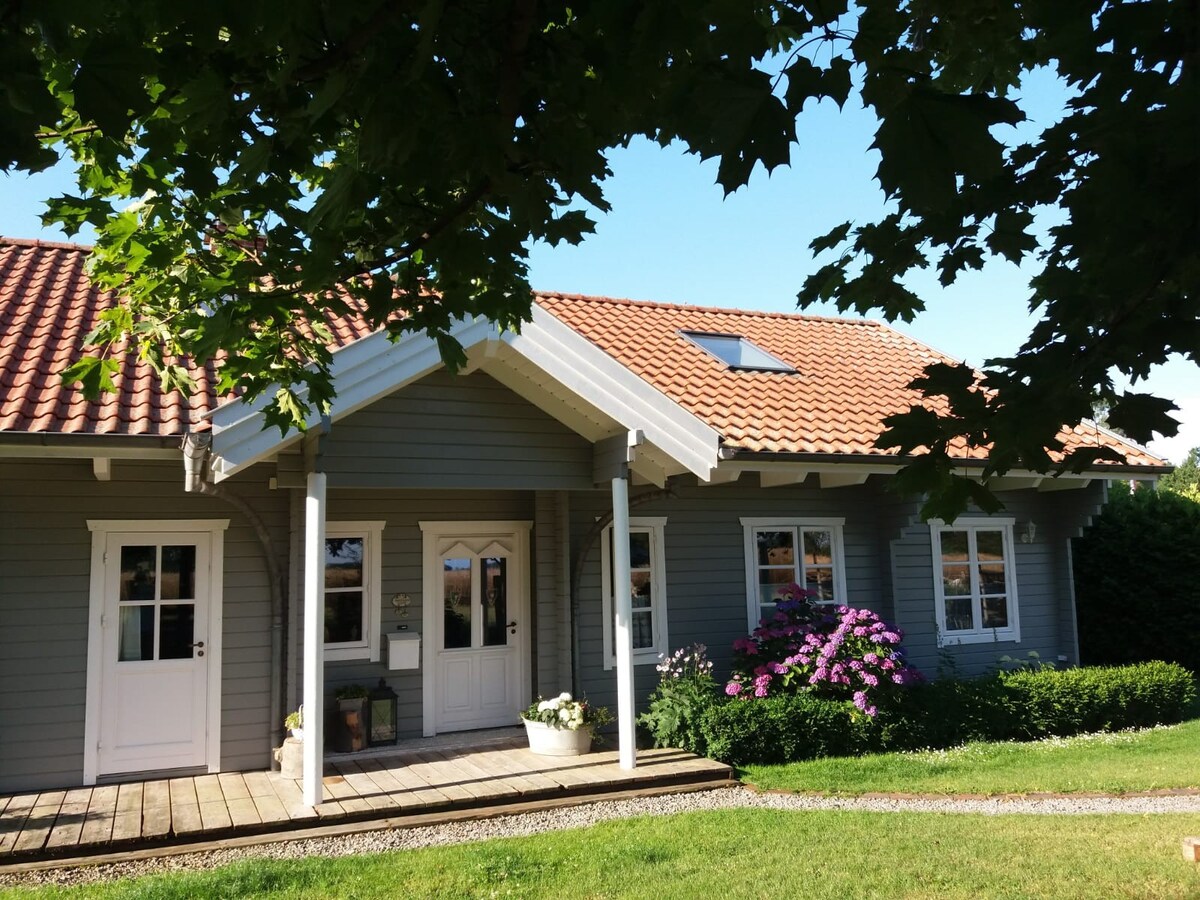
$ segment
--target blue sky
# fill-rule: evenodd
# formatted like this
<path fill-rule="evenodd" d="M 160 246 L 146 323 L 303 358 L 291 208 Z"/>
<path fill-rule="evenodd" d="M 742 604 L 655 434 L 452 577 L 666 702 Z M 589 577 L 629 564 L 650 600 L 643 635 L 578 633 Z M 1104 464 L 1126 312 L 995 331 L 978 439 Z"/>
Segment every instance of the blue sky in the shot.
<path fill-rule="evenodd" d="M 579 246 L 533 247 L 530 262 L 532 284 L 539 289 L 774 311 L 795 311 L 796 295 L 806 275 L 822 264 L 808 250 L 809 241 L 843 220 L 870 221 L 884 211 L 886 201 L 873 176 L 879 158 L 869 149 L 876 123 L 852 99 L 842 114 L 828 101 L 805 111 L 800 121 L 801 140 L 790 165 L 768 176 L 760 168 L 746 187 L 725 199 L 715 180 L 716 164 L 704 163 L 675 147 L 664 149 L 644 140 L 609 155 L 613 176 L 605 186 L 613 212 L 598 217 L 597 231 Z M 973 364 L 1017 351 L 1035 320 L 1027 309 L 1027 283 L 1033 267 L 1022 268 L 994 259 L 981 271 L 967 274 L 949 288 L 941 288 L 933 274 L 923 273 L 909 283 L 926 301 L 929 308 L 912 323 L 896 323 L 897 328 L 952 356 Z M 72 187 L 69 170 L 60 168 L 36 177 L 0 176 L 0 235 L 61 239 L 65 236 L 40 226 L 44 199 Z M 1177 463 L 1200 441 L 1200 367 L 1180 359 L 1161 368 L 1137 388 L 1166 396 L 1179 406 L 1180 436 L 1153 442 L 1150 449 Z M 1028 86 L 1023 104 L 1034 125 L 1043 126 L 1057 116 L 1062 94 L 1048 78 Z M 812 307 L 809 313 L 838 314 L 833 308 Z"/>

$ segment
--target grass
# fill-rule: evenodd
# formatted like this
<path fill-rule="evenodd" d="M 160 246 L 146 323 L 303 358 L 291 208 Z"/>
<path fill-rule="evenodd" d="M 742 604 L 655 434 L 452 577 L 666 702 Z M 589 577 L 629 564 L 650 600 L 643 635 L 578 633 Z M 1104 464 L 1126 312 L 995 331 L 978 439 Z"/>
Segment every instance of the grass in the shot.
<path fill-rule="evenodd" d="M 1180 837 L 1200 831 L 1200 816 L 1001 816 L 729 810 L 609 822 L 585 829 L 450 847 L 336 859 L 312 858 L 296 861 L 248 861 L 213 871 L 171 874 L 74 889 L 18 890 L 10 896 L 172 899 L 197 897 L 428 898 L 496 897 L 571 898 L 770 898 L 790 896 L 880 898 L 1070 897 L 1077 898 L 1176 898 L 1200 896 L 1200 867 L 1182 860 Z"/>
<path fill-rule="evenodd" d="M 848 794 L 876 792 L 1003 794 L 1042 792 L 1120 792 L 1175 788 L 1200 787 L 1200 769 L 1196 749 L 1200 744 L 1200 718 L 1169 727 L 1023 743 L 973 743 L 949 750 L 881 754 L 850 758 L 830 758 L 780 765 L 749 765 L 743 772 L 744 779 L 763 788 Z"/>

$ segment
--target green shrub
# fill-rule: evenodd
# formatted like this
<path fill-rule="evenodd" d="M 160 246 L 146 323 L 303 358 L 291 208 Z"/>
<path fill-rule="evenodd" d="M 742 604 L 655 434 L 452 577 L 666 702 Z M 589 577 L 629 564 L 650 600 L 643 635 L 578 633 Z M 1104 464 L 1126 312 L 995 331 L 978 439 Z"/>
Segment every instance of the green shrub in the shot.
<path fill-rule="evenodd" d="M 706 648 L 702 643 L 675 651 L 670 657 L 662 657 L 656 668 L 660 676 L 660 682 L 648 699 L 648 710 L 637 719 L 638 725 L 648 730 L 655 747 L 675 747 L 704 755 L 707 751 L 701 723 L 704 712 L 718 702 L 716 682 L 712 675 L 713 663 L 707 659 Z"/>
<path fill-rule="evenodd" d="M 1116 484 L 1104 509 L 1073 547 L 1076 602 L 1081 656 L 1084 665 L 1118 665 L 1151 660 L 1168 660 L 1200 672 L 1200 586 L 1195 573 L 1200 570 L 1200 502 L 1168 491 L 1138 490 L 1132 493 Z"/>
<path fill-rule="evenodd" d="M 856 710 L 851 701 L 824 699 L 803 693 L 778 695 L 754 700 L 732 700 L 715 705 L 703 714 L 701 728 L 709 756 L 733 764 L 753 762 L 782 762 L 828 756 L 842 756 L 862 752 L 876 743 L 870 734 L 876 729 L 873 720 Z"/>
<path fill-rule="evenodd" d="M 715 705 L 704 713 L 699 727 L 709 756 L 734 764 L 787 762 L 826 756 L 957 746 L 968 741 L 1026 739 L 1166 724 L 1182 721 L 1197 697 L 1194 675 L 1175 663 L 1151 662 L 1127 666 L 1056 670 L 1048 668 L 998 673 L 975 679 L 949 679 L 913 686 L 890 696 L 873 719 L 856 711 L 850 702 L 817 698 L 810 693 L 732 700 Z"/>
<path fill-rule="evenodd" d="M 1195 682 L 1192 674 L 1178 664 L 1154 661 L 1119 667 L 1086 667 L 1059 671 L 1051 670 L 1025 671 L 1002 674 L 999 678 L 1021 713 L 1017 737 L 1036 738 L 1052 735 L 1064 736 L 1088 732 L 1114 730 L 1179 722 L 1195 699 Z"/>

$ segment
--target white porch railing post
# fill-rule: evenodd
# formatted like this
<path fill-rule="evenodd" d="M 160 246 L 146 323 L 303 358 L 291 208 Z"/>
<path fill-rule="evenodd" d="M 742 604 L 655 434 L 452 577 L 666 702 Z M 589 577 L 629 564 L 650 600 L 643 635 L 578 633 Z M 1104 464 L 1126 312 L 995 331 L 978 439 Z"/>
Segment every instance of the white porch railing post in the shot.
<path fill-rule="evenodd" d="M 615 620 L 614 632 L 617 678 L 617 713 L 619 737 L 619 764 L 622 769 L 636 768 L 634 683 L 632 661 L 632 636 L 631 623 L 632 613 L 628 481 L 626 477 L 612 478 L 613 518 L 612 536 L 613 544 L 613 585 Z"/>
<path fill-rule="evenodd" d="M 323 708 L 324 572 L 326 517 L 326 476 L 322 473 L 310 473 L 307 477 L 305 513 L 303 676 L 303 768 L 302 787 L 304 804 L 314 807 L 323 801 L 323 774 L 324 714 Z"/>

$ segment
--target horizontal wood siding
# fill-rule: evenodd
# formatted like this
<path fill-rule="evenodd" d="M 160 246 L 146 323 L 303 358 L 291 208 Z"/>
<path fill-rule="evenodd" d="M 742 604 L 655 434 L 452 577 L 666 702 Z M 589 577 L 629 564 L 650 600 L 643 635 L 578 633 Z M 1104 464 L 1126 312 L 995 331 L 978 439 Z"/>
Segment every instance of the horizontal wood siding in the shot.
<path fill-rule="evenodd" d="M 4 460 L 0 462 L 0 791 L 79 784 L 82 780 L 91 548 L 87 519 L 229 518 L 231 524 L 224 537 L 224 608 L 221 753 L 223 769 L 265 768 L 269 762 L 270 604 L 266 565 L 255 532 L 232 506 L 214 497 L 184 494 L 181 463 L 114 460 L 111 481 L 97 482 L 87 460 Z M 286 551 L 286 496 L 267 490 L 267 474 L 256 469 L 224 484 L 250 502 L 267 524 L 282 554 Z"/>
<path fill-rule="evenodd" d="M 996 515 L 1014 518 L 1014 560 L 1020 619 L 1020 641 L 999 641 L 953 646 L 938 652 L 935 620 L 934 581 L 930 527 L 914 519 L 892 543 L 894 590 L 898 624 L 904 629 L 910 660 L 930 676 L 954 671 L 968 676 L 996 668 L 1002 656 L 1028 662 L 1031 650 L 1044 662 L 1070 665 L 1077 661 L 1066 536 L 1082 525 L 1089 510 L 1094 510 L 1103 499 L 1100 482 L 1081 490 L 1040 492 L 1033 490 L 999 493 L 1004 509 Z M 1036 539 L 1030 544 L 1020 540 L 1028 521 L 1036 522 Z"/>
<path fill-rule="evenodd" d="M 534 520 L 534 498 L 532 493 L 489 491 L 408 491 L 384 489 L 368 491 L 334 488 L 328 491 L 328 522 L 385 520 L 382 541 L 381 627 L 386 635 L 404 624 L 413 634 L 422 632 L 423 604 L 437 599 L 425 597 L 423 581 L 423 547 L 420 520 Z M 400 737 L 419 737 L 422 732 L 422 669 L 394 671 L 387 669 L 386 650 L 383 646 L 380 661 L 327 661 L 325 673 L 327 710 L 333 707 L 333 697 L 338 688 L 352 683 L 374 688 L 382 677 L 398 696 L 398 722 Z M 390 600 L 395 593 L 407 593 L 412 599 L 407 619 L 400 619 Z M 293 616 L 302 635 L 302 592 L 294 591 Z M 431 649 L 423 639 L 420 664 L 423 668 L 431 658 Z M 530 603 L 536 603 L 536 592 Z"/>
<path fill-rule="evenodd" d="M 336 423 L 324 445 L 323 469 L 328 473 L 330 486 L 552 490 L 590 487 L 592 483 L 592 447 L 585 439 L 483 373 L 455 377 L 442 370 L 400 390 Z"/>
<path fill-rule="evenodd" d="M 865 485 L 825 490 L 800 486 L 760 489 L 752 476 L 743 476 L 745 483 L 712 486 L 684 485 L 677 488 L 677 497 L 631 507 L 630 516 L 666 516 L 665 549 L 669 650 L 697 643 L 707 644 L 718 678 L 728 677 L 732 642 L 747 632 L 746 567 L 741 517 L 844 517 L 847 592 L 850 603 L 882 612 L 884 601 L 880 556 L 881 532 L 875 509 L 884 497 L 874 478 Z M 603 667 L 600 549 L 598 541 L 581 560 L 581 542 L 596 518 L 611 513 L 611 494 L 605 491 L 571 493 L 572 565 L 582 565 L 577 602 L 579 688 L 598 704 L 615 705 L 616 673 Z M 654 665 L 635 666 L 635 686 L 640 704 L 658 680 Z"/>

